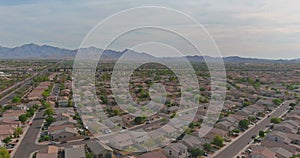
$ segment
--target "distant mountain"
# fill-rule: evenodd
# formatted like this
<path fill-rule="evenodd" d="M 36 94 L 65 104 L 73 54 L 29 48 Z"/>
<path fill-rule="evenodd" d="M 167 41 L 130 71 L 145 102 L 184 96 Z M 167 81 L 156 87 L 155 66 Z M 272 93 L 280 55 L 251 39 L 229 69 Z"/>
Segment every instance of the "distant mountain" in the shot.
<path fill-rule="evenodd" d="M 39 46 L 41 45 L 33 44 L 26 44 L 19 47 L 11 48 L 4 47 L 0 47 L 0 59 L 74 59 L 78 50 L 71 50 L 45 45 Z M 125 49 L 124 51 L 106 50 L 102 53 L 101 59 L 106 60 L 115 60 L 120 59 L 118 58 L 122 56 L 122 54 L 126 53 L 126 55 L 125 59 L 128 60 L 132 59 L 137 60 L 148 58 L 156 58 L 146 53 L 139 53 L 129 49 Z M 90 48 L 83 48 L 79 51 L 85 51 L 86 53 L 91 52 L 102 52 L 103 50 L 98 48 L 92 47 L 88 47 Z"/>
<path fill-rule="evenodd" d="M 41 46 L 36 44 L 30 43 L 32 44 L 27 44 L 17 47 L 13 48 L 1 47 L 0 45 L 0 59 L 74 59 L 78 50 L 73 50 L 65 49 L 47 45 L 43 45 Z M 136 60 L 153 59 L 157 59 L 157 58 L 146 53 L 140 53 L 129 49 L 125 49 L 124 51 L 106 50 L 102 53 L 101 59 L 106 60 L 116 60 L 120 58 L 125 52 L 127 56 L 123 58 L 126 60 Z M 273 60 L 265 59 L 251 58 L 247 58 L 236 56 L 232 56 L 228 57 L 224 57 L 223 60 L 225 62 L 229 62 L 252 63 L 265 63 L 269 62 L 282 63 L 300 63 L 300 58 L 296 59 L 288 60 Z M 205 60 L 212 61 L 216 61 L 222 59 L 214 57 L 206 56 L 194 56 L 186 56 L 186 60 L 187 59 L 192 62 L 205 62 Z M 101 52 L 104 50 L 94 47 L 90 47 L 88 48 L 83 48 L 79 51 L 96 52 Z M 165 57 L 159 59 L 165 60 L 180 61 L 183 57 Z"/>
<path fill-rule="evenodd" d="M 41 46 L 36 44 L 26 44 L 19 47 L 12 48 L 0 47 L 0 59 L 57 59 L 72 58 L 75 56 L 76 52 L 75 50 L 61 49 L 61 48 L 45 45 Z"/>

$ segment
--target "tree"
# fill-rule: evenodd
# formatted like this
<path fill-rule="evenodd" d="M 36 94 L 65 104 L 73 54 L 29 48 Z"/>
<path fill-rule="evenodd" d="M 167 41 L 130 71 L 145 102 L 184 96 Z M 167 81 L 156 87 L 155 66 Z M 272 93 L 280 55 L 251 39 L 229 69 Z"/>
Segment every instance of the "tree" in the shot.
<path fill-rule="evenodd" d="M 12 100 L 13 103 L 21 103 L 21 97 L 17 96 L 14 96 Z"/>
<path fill-rule="evenodd" d="M 51 115 L 50 115 L 48 116 L 47 116 L 45 120 L 46 120 L 46 123 L 48 126 L 52 124 L 51 123 L 55 122 L 55 118 Z"/>
<path fill-rule="evenodd" d="M 18 137 L 22 134 L 23 130 L 22 128 L 18 127 L 17 127 L 14 132 L 14 136 L 17 137 Z"/>
<path fill-rule="evenodd" d="M 5 147 L 1 147 L 0 150 L 0 158 L 10 158 L 10 156 L 9 152 Z"/>
<path fill-rule="evenodd" d="M 205 153 L 203 151 L 198 148 L 193 148 L 190 150 L 191 156 L 191 157 L 196 158 L 199 156 L 203 155 Z"/>
<path fill-rule="evenodd" d="M 46 141 L 50 140 L 50 136 L 48 135 L 44 135 L 43 139 Z"/>
<path fill-rule="evenodd" d="M 68 102 L 68 106 L 71 107 L 73 106 L 73 103 L 72 99 L 69 99 Z"/>
<path fill-rule="evenodd" d="M 216 145 L 217 146 L 222 147 L 223 145 L 224 140 L 222 136 L 218 135 L 216 135 L 213 140 L 212 144 Z"/>
<path fill-rule="evenodd" d="M 101 95 L 100 97 L 100 101 L 101 100 L 103 104 L 107 104 L 108 102 L 108 100 L 105 96 Z"/>
<path fill-rule="evenodd" d="M 88 152 L 87 154 L 86 152 L 86 158 L 94 158 L 94 157 L 93 153 Z"/>
<path fill-rule="evenodd" d="M 189 128 L 194 129 L 195 127 L 195 125 L 192 121 L 189 126 Z"/>
<path fill-rule="evenodd" d="M 28 118 L 33 116 L 35 112 L 35 110 L 31 107 L 26 111 L 26 115 Z"/>
<path fill-rule="evenodd" d="M 50 96 L 50 92 L 48 89 L 46 90 L 42 93 L 42 95 L 45 99 L 46 98 L 49 96 Z"/>
<path fill-rule="evenodd" d="M 145 117 L 137 116 L 139 117 L 135 117 L 134 121 L 136 124 L 140 124 L 146 121 L 146 117 Z"/>
<path fill-rule="evenodd" d="M 240 133 L 240 130 L 238 129 L 233 129 L 232 132 L 236 133 Z"/>
<path fill-rule="evenodd" d="M 275 105 L 279 105 L 283 103 L 283 100 L 281 99 L 275 99 L 273 100 L 272 100 Z"/>
<path fill-rule="evenodd" d="M 22 121 L 20 122 L 24 124 L 27 120 L 27 118 L 26 114 L 23 114 L 19 116 L 19 121 Z"/>
<path fill-rule="evenodd" d="M 35 110 L 38 110 L 39 109 L 39 105 L 35 104 L 31 107 Z"/>
<path fill-rule="evenodd" d="M 114 110 L 113 111 L 114 115 L 117 116 L 121 114 L 120 110 L 116 109 Z"/>
<path fill-rule="evenodd" d="M 7 143 L 11 142 L 11 140 L 12 140 L 10 136 L 8 137 L 7 137 L 2 141 L 6 144 L 9 144 Z"/>
<path fill-rule="evenodd" d="M 207 150 L 205 151 L 210 152 L 212 149 L 212 147 L 210 143 L 205 143 L 203 146 L 204 150 Z"/>
<path fill-rule="evenodd" d="M 294 107 L 296 106 L 296 103 L 290 103 L 289 106 Z"/>
<path fill-rule="evenodd" d="M 44 115 L 45 115 L 49 116 L 54 114 L 54 109 L 51 107 L 49 107 L 45 110 Z"/>
<path fill-rule="evenodd" d="M 248 129 L 248 127 L 250 123 L 250 121 L 246 119 L 242 120 L 239 122 L 239 128 L 243 130 Z"/>
<path fill-rule="evenodd" d="M 248 120 L 252 122 L 256 121 L 256 117 L 252 116 L 251 116 L 247 118 L 249 119 Z"/>
<path fill-rule="evenodd" d="M 42 106 L 45 108 L 51 107 L 51 104 L 50 103 L 46 101 L 42 101 Z"/>
<path fill-rule="evenodd" d="M 282 123 L 280 122 L 283 121 L 279 118 L 274 117 L 273 119 L 272 117 L 270 122 L 276 124 Z"/>
<path fill-rule="evenodd" d="M 243 102 L 243 106 L 245 107 L 250 105 L 250 102 L 246 100 Z"/>
<path fill-rule="evenodd" d="M 264 137 L 265 136 L 265 132 L 263 131 L 259 131 L 259 135 L 260 137 Z"/>
<path fill-rule="evenodd" d="M 10 105 L 6 105 L 8 106 L 4 106 L 4 111 L 6 111 L 12 109 L 12 106 Z"/>

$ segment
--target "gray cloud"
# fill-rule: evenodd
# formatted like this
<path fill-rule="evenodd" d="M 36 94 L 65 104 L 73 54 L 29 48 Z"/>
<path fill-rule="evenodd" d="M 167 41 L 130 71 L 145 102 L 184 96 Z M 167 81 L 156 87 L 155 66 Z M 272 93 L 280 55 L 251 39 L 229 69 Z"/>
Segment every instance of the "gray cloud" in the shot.
<path fill-rule="evenodd" d="M 300 12 L 298 8 L 300 2 L 296 0 L 285 1 L 261 0 L 242 1 L 238 0 L 220 0 L 216 1 L 200 0 L 196 0 L 184 2 L 179 0 L 155 1 L 148 1 L 129 0 L 125 1 L 109 0 L 94 0 L 90 1 L 76 0 L 66 0 L 43 1 L 35 0 L 23 1 L 19 0 L 13 1 L 3 1 L 0 1 L 0 45 L 12 47 L 14 46 L 33 42 L 41 44 L 50 44 L 62 47 L 71 48 L 76 48 L 80 45 L 81 41 L 89 31 L 92 28 L 99 22 L 108 16 L 122 10 L 143 5 L 152 5 L 170 7 L 184 12 L 190 15 L 200 22 L 208 30 L 219 46 L 221 51 L 224 56 L 234 55 L 269 58 L 300 58 L 299 52 L 300 48 L 297 43 L 300 41 Z M 185 24 L 178 23 L 179 27 L 185 28 Z"/>

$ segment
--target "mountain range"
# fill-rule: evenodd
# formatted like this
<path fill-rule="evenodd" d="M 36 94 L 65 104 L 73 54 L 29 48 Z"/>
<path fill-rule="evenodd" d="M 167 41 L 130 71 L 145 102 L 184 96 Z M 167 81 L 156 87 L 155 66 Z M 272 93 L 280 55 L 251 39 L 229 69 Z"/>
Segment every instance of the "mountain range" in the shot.
<path fill-rule="evenodd" d="M 31 43 L 32 44 L 27 44 L 17 47 L 12 48 L 4 47 L 0 47 L 0 59 L 74 59 L 78 50 L 77 49 L 73 50 L 65 49 L 57 47 L 46 45 L 39 45 Z M 142 59 L 157 58 L 146 53 L 140 53 L 129 49 L 125 49 L 124 51 L 105 50 L 100 59 L 107 60 L 117 60 L 122 54 L 126 52 L 129 58 L 133 58 L 136 60 Z M 236 56 L 231 56 L 229 57 L 223 57 L 223 62 L 230 62 L 253 63 L 264 63 L 268 62 L 285 63 L 300 63 L 300 59 L 284 60 L 283 59 L 277 60 L 264 59 L 254 58 L 248 58 Z M 212 60 L 216 60 L 220 58 L 205 56 L 198 56 L 186 56 L 187 59 L 192 62 L 204 62 L 204 59 Z M 83 48 L 89 50 L 102 52 L 102 49 L 97 48 L 93 47 Z M 164 59 L 175 60 L 183 57 L 164 57 Z"/>

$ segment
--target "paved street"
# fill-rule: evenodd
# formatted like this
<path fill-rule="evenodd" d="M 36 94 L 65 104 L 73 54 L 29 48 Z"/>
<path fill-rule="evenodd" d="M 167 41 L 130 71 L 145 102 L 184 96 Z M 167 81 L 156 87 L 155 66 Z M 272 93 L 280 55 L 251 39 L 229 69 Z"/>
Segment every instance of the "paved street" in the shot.
<path fill-rule="evenodd" d="M 36 140 L 39 136 L 40 127 L 42 126 L 44 119 L 43 114 L 45 113 L 42 111 L 38 112 L 37 112 L 36 116 L 33 120 L 32 124 L 29 128 L 17 150 L 15 153 L 14 158 L 29 158 L 32 152 L 33 153 L 35 151 L 46 148 L 49 145 L 45 144 L 46 145 L 40 144 L 36 144 Z M 57 146 L 62 147 L 66 147 L 72 145 L 77 145 L 82 144 L 86 141 L 81 140 L 77 140 L 79 141 L 70 142 L 62 144 L 58 144 Z"/>
<path fill-rule="evenodd" d="M 15 84 L 9 88 L 0 92 L 0 95 L 6 95 L 4 96 L 0 99 L 0 105 L 3 105 L 9 103 L 13 98 L 16 94 L 14 93 L 16 92 L 23 87 L 31 83 L 33 78 L 39 75 L 46 73 L 50 67 L 54 67 L 56 65 L 60 63 L 60 62 L 57 63 L 51 66 L 47 67 L 41 71 L 33 74 L 31 77 L 26 78 L 26 79 Z M 9 91 L 12 90 L 11 92 Z"/>
<path fill-rule="evenodd" d="M 36 73 L 34 74 L 30 77 L 29 77 L 22 81 L 16 83 L 10 87 L 0 92 L 0 95 L 5 95 L 11 90 L 19 87 L 20 86 L 24 85 L 24 84 L 32 79 L 40 73 Z"/>
<path fill-rule="evenodd" d="M 15 95 L 15 91 L 16 92 L 23 87 L 31 83 L 31 79 L 29 80 L 24 81 L 26 82 L 22 82 L 22 85 L 14 87 L 17 88 L 11 92 L 7 94 L 2 98 L 0 100 L 0 105 L 3 105 L 8 103 L 12 100 Z"/>
<path fill-rule="evenodd" d="M 215 156 L 213 157 L 218 158 L 232 158 L 240 152 L 252 139 L 251 137 L 256 134 L 257 135 L 259 131 L 265 129 L 267 125 L 269 125 L 272 117 L 278 117 L 288 110 L 289 108 L 289 103 L 293 101 L 286 101 L 283 105 L 271 114 L 270 113 L 270 117 L 268 117 L 263 120 L 258 124 L 254 127 L 247 131 L 240 137 L 237 140 L 230 144 L 224 147 L 225 148 L 221 151 Z"/>
<path fill-rule="evenodd" d="M 36 116 L 33 120 L 32 124 L 28 130 L 14 156 L 14 158 L 29 158 L 31 153 L 35 151 L 43 148 L 47 146 L 48 145 L 39 145 L 35 143 L 35 142 L 38 137 L 39 131 L 44 119 L 43 116 L 43 111 L 39 111 L 41 112 L 37 112 Z"/>

